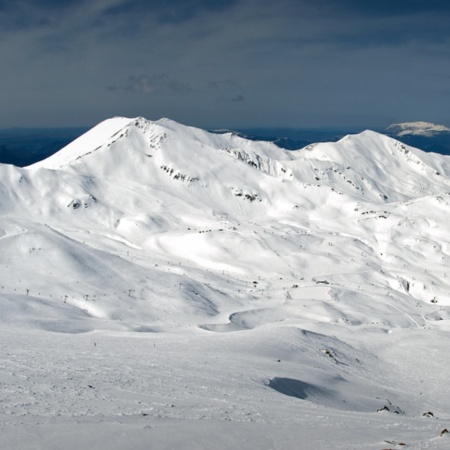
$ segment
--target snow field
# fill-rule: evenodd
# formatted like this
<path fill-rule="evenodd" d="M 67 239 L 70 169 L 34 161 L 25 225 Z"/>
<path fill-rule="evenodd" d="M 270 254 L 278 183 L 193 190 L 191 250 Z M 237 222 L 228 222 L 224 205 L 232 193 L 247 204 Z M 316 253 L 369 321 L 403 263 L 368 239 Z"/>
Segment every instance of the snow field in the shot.
<path fill-rule="evenodd" d="M 231 134 L 215 135 L 170 121 L 117 118 L 104 122 L 54 156 L 25 169 L 0 165 L 0 348 L 0 446 L 13 449 L 89 448 L 240 448 L 244 449 L 339 448 L 449 448 L 449 438 L 440 431 L 449 427 L 448 346 L 450 309 L 448 216 L 450 208 L 449 157 L 427 154 L 370 131 L 294 152 L 283 151 L 270 144 L 247 141 Z"/>

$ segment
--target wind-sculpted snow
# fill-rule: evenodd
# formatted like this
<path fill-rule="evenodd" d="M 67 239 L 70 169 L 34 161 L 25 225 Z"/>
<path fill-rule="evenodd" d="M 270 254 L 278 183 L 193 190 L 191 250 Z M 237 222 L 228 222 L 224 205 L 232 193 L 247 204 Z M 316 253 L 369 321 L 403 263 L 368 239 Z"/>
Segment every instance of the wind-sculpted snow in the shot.
<path fill-rule="evenodd" d="M 380 448 L 404 442 L 412 448 L 448 448 L 448 439 L 439 432 L 449 424 L 448 350 L 450 307 L 450 239 L 447 228 L 450 209 L 450 157 L 428 154 L 370 130 L 332 143 L 318 143 L 290 153 L 268 143 L 249 141 L 233 134 L 213 134 L 165 119 L 153 122 L 140 118 L 116 118 L 105 121 L 48 159 L 25 168 L 0 165 L 0 343 L 6 356 L 0 374 L 0 415 L 5 448 L 25 448 L 37 439 L 38 448 L 49 448 L 47 436 L 68 435 L 64 448 L 76 448 L 75 417 L 82 434 L 104 436 L 91 448 L 174 448 L 177 437 L 191 436 L 191 447 L 212 446 L 200 430 L 207 424 L 220 438 L 215 448 L 296 448 L 300 438 L 307 448 Z M 127 446 L 110 432 L 113 422 L 134 433 Z M 27 440 L 17 441 L 17 428 L 31 430 Z M 229 439 L 228 420 L 236 426 Z M 176 432 L 162 433 L 173 422 Z"/>

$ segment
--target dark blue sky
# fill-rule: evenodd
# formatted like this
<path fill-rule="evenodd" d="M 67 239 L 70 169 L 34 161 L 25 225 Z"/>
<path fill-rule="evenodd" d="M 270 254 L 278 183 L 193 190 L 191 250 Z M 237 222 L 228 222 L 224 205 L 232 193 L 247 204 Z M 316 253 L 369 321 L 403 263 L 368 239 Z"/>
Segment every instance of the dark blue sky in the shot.
<path fill-rule="evenodd" d="M 169 117 L 184 123 L 205 127 L 246 127 L 255 126 L 330 127 L 356 126 L 381 127 L 393 122 L 423 120 L 450 126 L 450 2 L 446 0 L 89 0 L 0 0 L 0 128 L 12 126 L 89 126 L 114 115 L 141 116 L 151 119 Z"/>

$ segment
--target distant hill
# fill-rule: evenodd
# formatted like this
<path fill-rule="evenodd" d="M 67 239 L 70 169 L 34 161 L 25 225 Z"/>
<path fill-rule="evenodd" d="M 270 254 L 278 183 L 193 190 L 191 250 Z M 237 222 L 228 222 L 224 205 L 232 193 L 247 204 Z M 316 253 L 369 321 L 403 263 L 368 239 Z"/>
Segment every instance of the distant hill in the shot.
<path fill-rule="evenodd" d="M 450 133 L 450 129 L 443 125 L 439 125 L 427 122 L 417 121 L 419 122 L 409 122 L 396 124 L 392 124 L 385 130 L 390 134 L 400 137 L 408 135 L 421 136 L 431 137 L 441 133 Z"/>
<path fill-rule="evenodd" d="M 430 152 L 438 153 L 446 155 L 450 155 L 450 129 L 443 125 L 439 125 L 427 122 L 408 122 L 406 123 L 393 124 L 386 128 L 385 133 L 386 134 L 399 140 L 408 145 Z"/>

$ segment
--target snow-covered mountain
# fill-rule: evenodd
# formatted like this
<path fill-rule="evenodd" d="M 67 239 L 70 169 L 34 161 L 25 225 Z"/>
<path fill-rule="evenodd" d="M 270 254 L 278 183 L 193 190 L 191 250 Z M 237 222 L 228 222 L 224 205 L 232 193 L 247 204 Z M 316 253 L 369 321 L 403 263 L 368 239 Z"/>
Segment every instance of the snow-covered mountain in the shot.
<path fill-rule="evenodd" d="M 433 123 L 418 121 L 416 122 L 409 122 L 396 124 L 392 124 L 386 128 L 386 132 L 389 134 L 400 137 L 407 135 L 421 136 L 430 137 L 436 134 L 441 133 L 450 133 L 450 129 L 442 125 L 438 125 Z"/>
<path fill-rule="evenodd" d="M 61 430 L 79 446 L 73 417 L 88 416 L 79 429 L 89 437 L 101 430 L 97 448 L 123 448 L 109 426 L 120 418 L 128 431 L 137 429 L 135 448 L 174 446 L 173 439 L 190 435 L 193 449 L 209 440 L 198 431 L 207 427 L 221 439 L 216 448 L 268 448 L 264 439 L 275 439 L 280 448 L 294 448 L 295 438 L 307 440 L 305 448 L 325 448 L 326 437 L 334 439 L 334 448 L 379 448 L 384 439 L 396 443 L 407 440 L 411 448 L 444 448 L 448 441 L 438 436 L 450 414 L 450 389 L 446 380 L 450 364 L 447 348 L 450 312 L 450 238 L 447 231 L 450 208 L 450 157 L 427 153 L 372 131 L 347 136 L 336 143 L 318 143 L 290 153 L 270 143 L 249 141 L 231 133 L 214 134 L 164 119 L 154 122 L 139 118 L 114 118 L 103 122 L 51 157 L 25 168 L 0 164 L 0 332 L 9 354 L 4 363 L 0 416 L 7 445 L 15 444 L 19 425 L 41 437 Z M 229 421 L 233 422 L 235 437 L 227 441 Z M 170 421 L 175 421 L 175 433 L 163 434 Z M 431 410 L 434 419 L 421 417 Z M 67 366 L 76 374 L 67 377 Z M 292 419 L 300 410 L 302 419 Z"/>
<path fill-rule="evenodd" d="M 411 122 L 407 123 L 403 123 L 390 125 L 384 132 L 389 136 L 399 140 L 404 144 L 425 150 L 427 152 L 432 152 L 450 156 L 450 129 L 444 126 L 426 122 Z"/>

